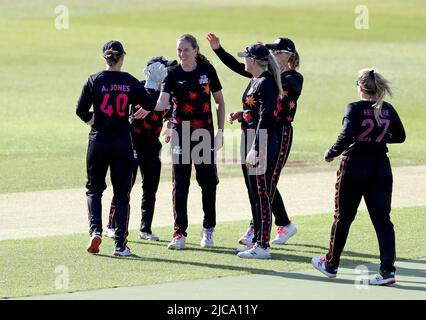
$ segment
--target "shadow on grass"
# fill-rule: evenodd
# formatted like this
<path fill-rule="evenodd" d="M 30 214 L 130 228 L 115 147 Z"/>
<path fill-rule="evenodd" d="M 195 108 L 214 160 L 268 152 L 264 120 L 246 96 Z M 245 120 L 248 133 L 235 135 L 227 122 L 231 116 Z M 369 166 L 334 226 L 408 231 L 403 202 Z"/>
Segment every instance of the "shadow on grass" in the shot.
<path fill-rule="evenodd" d="M 197 267 L 234 271 L 242 271 L 249 274 L 277 276 L 295 279 L 337 283 L 344 284 L 353 284 L 355 280 L 339 279 L 338 277 L 334 279 L 328 279 L 321 275 L 314 275 L 290 271 L 283 272 L 241 265 L 245 260 L 237 257 L 235 248 L 225 247 L 201 248 L 198 243 L 191 242 L 187 242 L 187 247 L 180 252 L 188 252 L 188 251 L 230 255 L 235 256 L 236 264 L 217 264 L 208 262 L 180 260 L 161 258 L 138 256 L 134 255 L 130 257 L 116 257 L 104 255 L 97 255 L 103 257 L 117 259 L 136 260 L 136 261 L 168 263 L 180 265 L 189 265 Z M 306 264 L 306 269 L 311 270 L 311 260 L 313 255 L 324 255 L 328 251 L 328 247 L 313 244 L 297 243 L 288 243 L 281 246 L 274 245 L 271 247 L 272 259 L 285 262 Z M 360 265 L 365 265 L 370 270 L 379 270 L 379 256 L 377 255 L 356 252 L 352 251 L 344 251 L 341 260 L 340 266 L 345 268 L 354 270 Z M 414 268 L 410 268 L 399 266 L 397 268 L 397 275 L 403 276 L 414 277 L 421 279 L 426 279 L 426 271 Z M 407 281 L 399 281 L 397 278 L 398 283 L 392 287 L 407 290 L 426 291 L 426 288 L 404 285 L 405 283 L 420 284 L 426 284 L 425 282 Z M 144 241 L 128 241 L 136 245 L 145 245 L 161 247 L 167 250 L 167 245 L 170 241 Z M 405 258 L 398 258 L 397 262 L 403 262 L 425 264 L 426 260 L 417 260 Z M 377 264 L 372 263 L 371 259 L 377 261 Z M 357 274 L 354 272 L 354 279 Z M 300 254 L 293 254 L 296 252 Z"/>
<path fill-rule="evenodd" d="M 177 264 L 183 266 L 188 265 L 216 269 L 234 271 L 243 271 L 255 275 L 261 275 L 281 277 L 291 279 L 339 284 L 346 285 L 353 285 L 355 280 L 349 279 L 343 279 L 339 278 L 329 279 L 319 274 L 317 275 L 295 271 L 287 271 L 283 272 L 277 271 L 273 271 L 266 269 L 251 267 L 243 267 L 240 265 L 227 265 L 192 261 L 176 260 L 160 258 L 142 257 L 138 256 L 124 257 L 119 258 L 106 255 L 97 255 L 101 257 L 113 259 L 138 260 L 148 262 L 156 262 Z M 422 284 L 426 284 L 425 282 L 407 281 L 398 281 L 397 284 L 390 286 L 395 289 L 396 289 L 426 292 L 426 287 L 404 285 L 405 283 Z M 398 268 L 398 275 L 405 276 L 413 276 L 424 280 L 424 270 L 405 268 Z M 310 262 L 310 257 L 296 256 L 289 256 L 285 256 L 286 260 L 301 262 Z M 362 264 L 359 260 L 355 264 L 352 260 L 351 263 L 345 266 L 346 269 L 355 269 L 357 265 Z M 273 258 L 284 258 L 277 254 L 273 254 Z M 375 265 L 368 264 L 367 267 L 371 268 Z M 345 264 L 344 259 L 341 264 Z M 413 260 L 409 262 L 417 262 Z M 354 279 L 356 275 L 354 271 Z M 372 274 L 375 272 L 369 272 Z"/>
<path fill-rule="evenodd" d="M 238 260 L 238 265 L 219 264 L 213 263 L 193 261 L 168 259 L 164 258 L 143 257 L 134 255 L 130 257 L 115 257 L 107 255 L 97 255 L 101 257 L 113 259 L 121 259 L 137 261 L 167 263 L 183 266 L 188 265 L 203 268 L 209 268 L 221 270 L 244 272 L 249 274 L 274 276 L 292 279 L 342 284 L 354 284 L 354 280 L 337 278 L 333 279 L 329 279 L 319 274 L 315 275 L 294 271 L 276 271 L 254 267 L 240 266 L 245 260 L 234 257 Z M 311 256 L 290 255 L 279 253 L 273 253 L 271 257 L 275 260 L 279 260 L 292 262 L 305 263 L 310 266 L 311 260 Z M 354 269 L 361 264 L 366 265 L 368 269 L 373 270 L 379 267 L 369 261 L 341 259 L 341 266 L 347 269 Z M 425 278 L 426 271 L 412 268 L 398 267 L 397 275 L 415 277 L 421 279 Z M 405 283 L 422 284 L 426 284 L 425 282 L 407 281 L 398 281 L 398 283 L 392 287 L 397 289 L 419 291 L 426 291 L 426 287 L 404 285 Z M 227 248 L 224 250 L 211 249 L 210 252 L 217 252 L 225 254 L 231 254 L 235 255 L 235 250 Z M 202 251 L 207 249 L 199 248 L 188 248 L 183 251 Z M 414 264 L 419 260 L 408 259 L 398 260 Z M 355 279 L 357 273 L 353 273 Z M 370 272 L 371 275 L 376 272 Z"/>
<path fill-rule="evenodd" d="M 316 245 L 300 243 L 293 243 L 295 244 L 275 245 L 271 246 L 271 252 L 274 260 L 289 260 L 285 257 L 292 256 L 283 252 L 298 252 L 302 254 L 313 254 L 308 258 L 299 261 L 295 260 L 293 261 L 300 262 L 306 262 L 310 263 L 311 259 L 313 255 L 319 255 L 323 256 L 327 253 L 328 249 L 327 247 Z M 184 251 L 206 251 L 218 253 L 236 255 L 237 244 L 234 248 L 220 246 L 216 246 L 212 248 L 201 248 L 198 243 L 187 242 Z M 354 257 L 372 259 L 378 259 L 378 255 L 367 254 L 350 251 L 344 251 L 344 255 L 350 257 Z M 148 245 L 163 247 L 164 243 L 168 243 L 168 241 L 146 241 L 142 242 L 138 241 L 129 241 L 129 243 Z M 319 249 L 320 250 L 311 250 L 293 249 L 290 247 L 295 247 Z M 371 261 L 360 261 L 360 264 L 365 263 L 371 263 Z M 298 254 L 293 256 L 298 257 Z"/>

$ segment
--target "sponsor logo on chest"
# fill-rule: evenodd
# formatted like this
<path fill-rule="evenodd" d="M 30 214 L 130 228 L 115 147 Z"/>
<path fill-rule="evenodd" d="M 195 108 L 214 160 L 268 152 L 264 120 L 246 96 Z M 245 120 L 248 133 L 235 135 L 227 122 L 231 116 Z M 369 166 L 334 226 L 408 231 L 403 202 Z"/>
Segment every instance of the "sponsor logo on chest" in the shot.
<path fill-rule="evenodd" d="M 201 75 L 199 79 L 199 84 L 208 84 L 209 80 L 207 76 L 205 75 Z"/>

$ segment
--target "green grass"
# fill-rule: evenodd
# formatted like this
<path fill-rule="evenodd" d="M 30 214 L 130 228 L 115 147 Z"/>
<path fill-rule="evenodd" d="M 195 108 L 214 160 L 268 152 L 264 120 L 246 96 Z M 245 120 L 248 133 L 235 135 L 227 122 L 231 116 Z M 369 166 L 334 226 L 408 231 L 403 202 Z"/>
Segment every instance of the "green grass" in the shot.
<path fill-rule="evenodd" d="M 194 0 L 176 1 L 110 1 L 106 7 L 103 1 L 62 1 L 70 10 L 70 29 L 61 31 L 54 28 L 54 11 L 57 1 L 0 1 L 0 41 L 8 44 L 0 53 L 1 64 L 0 91 L 0 193 L 20 191 L 41 190 L 84 186 L 85 180 L 85 157 L 88 128 L 75 116 L 74 109 L 83 83 L 87 76 L 104 68 L 100 53 L 101 44 L 113 37 L 123 41 L 127 52 L 124 69 L 141 78 L 143 67 L 149 57 L 162 54 L 170 58 L 175 57 L 175 41 L 183 33 L 192 33 L 199 39 L 201 50 L 215 65 L 223 85 L 227 111 L 240 109 L 242 92 L 248 82 L 224 67 L 211 51 L 205 37 L 207 32 L 216 32 L 221 38 L 223 46 L 233 54 L 257 40 L 272 41 L 278 36 L 287 35 L 295 40 L 302 59 L 301 71 L 306 78 L 295 123 L 295 139 L 289 162 L 305 162 L 316 165 L 320 162 L 324 150 L 334 142 L 339 130 L 345 105 L 358 98 L 354 84 L 357 72 L 362 67 L 373 66 L 392 79 L 395 87 L 395 97 L 392 101 L 399 111 L 407 130 L 407 141 L 403 145 L 390 147 L 395 166 L 424 164 L 426 157 L 424 120 L 426 113 L 423 103 L 426 99 L 424 88 L 426 83 L 426 61 L 423 57 L 426 49 L 426 3 L 420 0 L 398 1 L 362 1 L 369 8 L 369 30 L 356 30 L 354 26 L 356 1 L 316 0 L 293 1 L 242 0 L 198 1 Z M 226 167 L 218 173 L 223 176 L 240 174 L 236 169 Z M 236 126 L 227 125 L 226 130 L 238 130 Z M 169 179 L 170 175 L 166 172 L 161 179 Z"/>
<path fill-rule="evenodd" d="M 171 228 L 159 228 L 154 231 L 160 235 L 162 242 L 142 242 L 138 239 L 136 230 L 131 230 L 129 238 L 134 257 L 121 259 L 112 257 L 113 241 L 105 237 L 100 255 L 91 255 L 84 251 L 88 236 L 84 234 L 15 240 L 0 241 L 0 297 L 13 297 L 123 286 L 143 285 L 184 280 L 222 277 L 249 274 L 272 274 L 279 272 L 310 268 L 310 260 L 313 255 L 324 255 L 327 251 L 331 224 L 333 217 L 331 213 L 327 214 L 294 217 L 293 221 L 297 224 L 299 231 L 285 246 L 272 246 L 272 260 L 243 260 L 236 257 L 234 251 L 237 238 L 247 226 L 247 221 L 221 223 L 216 227 L 215 242 L 216 248 L 211 250 L 199 248 L 199 239 L 200 225 L 190 225 L 187 249 L 182 251 L 172 251 L 165 248 L 171 235 Z M 392 219 L 395 227 L 398 260 L 426 257 L 425 236 L 426 221 L 423 217 L 426 206 L 392 210 Z M 375 233 L 367 213 L 360 212 L 352 226 L 348 241 L 340 264 L 345 267 L 371 263 L 378 264 L 378 247 Z M 69 289 L 55 290 L 55 269 L 59 266 L 66 266 L 69 271 Z"/>

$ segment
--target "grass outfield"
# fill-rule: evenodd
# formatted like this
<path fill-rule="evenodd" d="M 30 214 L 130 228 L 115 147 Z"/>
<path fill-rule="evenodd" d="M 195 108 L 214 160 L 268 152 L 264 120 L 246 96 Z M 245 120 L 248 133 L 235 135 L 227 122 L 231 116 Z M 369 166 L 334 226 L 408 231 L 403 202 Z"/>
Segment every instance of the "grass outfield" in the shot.
<path fill-rule="evenodd" d="M 320 163 L 323 151 L 333 143 L 337 135 L 345 104 L 357 99 L 355 81 L 357 71 L 362 67 L 373 66 L 392 79 L 395 87 L 394 104 L 398 109 L 407 129 L 407 142 L 400 146 L 391 147 L 391 155 L 396 165 L 425 164 L 426 152 L 424 145 L 426 109 L 422 106 L 426 98 L 425 86 L 426 82 L 424 53 L 426 49 L 426 4 L 423 0 L 391 1 L 366 0 L 361 3 L 369 9 L 369 30 L 358 30 L 354 28 L 356 1 L 317 0 L 289 1 L 256 0 L 210 1 L 187 0 L 175 1 L 109 1 L 107 7 L 103 1 L 60 1 L 70 9 L 70 29 L 61 31 L 54 28 L 56 1 L 0 0 L 0 41 L 6 44 L 5 49 L 0 51 L 1 66 L 0 89 L 0 192 L 42 190 L 83 186 L 85 181 L 85 157 L 88 129 L 75 115 L 74 108 L 83 83 L 88 75 L 104 68 L 99 49 L 105 41 L 115 37 L 124 42 L 127 53 L 124 69 L 142 79 L 144 62 L 151 56 L 162 54 L 170 58 L 175 57 L 175 40 L 183 33 L 192 33 L 199 39 L 201 50 L 215 65 L 223 85 L 227 111 L 241 109 L 240 98 L 248 80 L 239 77 L 222 65 L 211 51 L 205 37 L 207 32 L 216 32 L 221 38 L 223 46 L 233 53 L 258 40 L 271 41 L 278 36 L 287 35 L 295 40 L 302 59 L 301 71 L 306 78 L 295 123 L 295 139 L 289 161 L 307 163 L 326 170 L 328 165 Z M 219 176 L 241 175 L 236 165 L 220 167 Z M 166 169 L 162 179 L 170 179 L 170 174 Z M 226 125 L 228 131 L 237 127 Z"/>
<path fill-rule="evenodd" d="M 238 259 L 234 252 L 237 238 L 247 225 L 247 221 L 223 223 L 217 226 L 215 237 L 216 248 L 211 250 L 199 248 L 200 225 L 191 225 L 189 229 L 188 248 L 182 251 L 171 251 L 166 248 L 171 232 L 170 228 L 155 229 L 163 240 L 159 242 L 142 242 L 138 239 L 136 230 L 131 231 L 129 238 L 131 248 L 135 256 L 130 258 L 112 258 L 113 241 L 105 237 L 99 255 L 90 255 L 84 250 L 89 236 L 81 234 L 9 241 L 0 241 L 0 297 L 13 297 L 113 287 L 151 284 L 168 282 L 249 274 L 272 274 L 278 272 L 310 268 L 310 260 L 313 255 L 322 255 L 327 252 L 332 218 L 332 214 L 297 216 L 292 220 L 297 224 L 299 231 L 285 246 L 272 246 L 272 260 L 267 261 Z M 426 221 L 423 217 L 426 206 L 392 210 L 392 219 L 396 229 L 397 255 L 398 260 L 426 257 L 425 236 Z M 360 212 L 352 227 L 341 263 L 345 267 L 378 262 L 378 245 L 372 225 L 366 212 Z M 55 289 L 55 280 L 58 275 L 55 271 L 58 266 L 66 266 L 69 271 L 69 286 L 67 290 Z"/>

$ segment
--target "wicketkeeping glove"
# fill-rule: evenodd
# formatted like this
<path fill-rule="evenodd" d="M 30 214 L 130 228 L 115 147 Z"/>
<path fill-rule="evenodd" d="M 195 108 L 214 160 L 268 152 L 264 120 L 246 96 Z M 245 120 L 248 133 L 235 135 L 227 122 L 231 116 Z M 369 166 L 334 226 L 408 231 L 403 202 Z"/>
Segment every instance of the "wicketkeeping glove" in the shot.
<path fill-rule="evenodd" d="M 158 90 L 160 85 L 163 81 L 164 79 L 167 75 L 168 71 L 166 66 L 159 62 L 155 62 L 144 69 L 144 73 L 146 78 L 145 88 Z"/>

